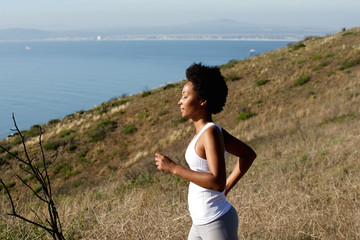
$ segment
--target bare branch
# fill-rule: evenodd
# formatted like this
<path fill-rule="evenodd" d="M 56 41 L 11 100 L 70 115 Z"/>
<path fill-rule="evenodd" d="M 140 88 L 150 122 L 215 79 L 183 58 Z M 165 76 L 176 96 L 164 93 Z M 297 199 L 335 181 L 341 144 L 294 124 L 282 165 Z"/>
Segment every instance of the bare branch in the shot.
<path fill-rule="evenodd" d="M 38 195 L 34 189 L 29 185 L 18 175 L 16 175 L 21 181 L 21 182 L 29 188 L 33 193 L 35 195 L 42 201 L 47 202 L 47 200 L 43 198 L 39 195 Z"/>
<path fill-rule="evenodd" d="M 26 169 L 22 166 L 20 164 L 20 169 L 27 173 L 31 176 L 35 177 L 34 173 Z"/>
<path fill-rule="evenodd" d="M 15 154 L 11 152 L 5 148 L 0 145 L 1 150 L 2 149 L 13 157 L 17 159 L 19 161 L 27 165 L 29 165 L 29 163 L 28 163 L 19 157 Z"/>
<path fill-rule="evenodd" d="M 11 206 L 11 213 L 8 213 L 8 215 L 16 217 L 26 222 L 34 225 L 43 229 L 49 233 L 55 240 L 65 240 L 65 237 L 63 236 L 61 223 L 60 218 L 57 211 L 56 206 L 53 200 L 51 184 L 48 169 L 48 167 L 54 163 L 57 158 L 58 153 L 56 153 L 54 159 L 49 163 L 46 162 L 46 156 L 43 150 L 41 136 L 42 138 L 42 130 L 40 126 L 39 143 L 41 155 L 41 160 L 42 166 L 38 166 L 34 164 L 34 159 L 31 159 L 28 153 L 26 146 L 25 139 L 18 127 L 15 118 L 14 114 L 12 114 L 13 121 L 15 126 L 15 129 L 20 137 L 22 141 L 23 148 L 25 155 L 25 159 L 20 158 L 20 157 L 1 146 L 0 147 L 2 149 L 8 153 L 13 157 L 30 168 L 31 169 L 26 169 L 22 166 L 19 167 L 31 176 L 33 176 L 42 189 L 42 195 L 40 194 L 23 179 L 23 178 L 16 174 L 17 177 L 37 198 L 39 200 L 47 205 L 47 211 L 48 217 L 43 214 L 41 216 L 35 211 L 31 208 L 30 209 L 35 215 L 35 219 L 31 220 L 17 213 L 15 207 L 14 201 L 8 188 L 5 184 L 1 178 L 0 180 L 1 184 L 4 188 L 9 198 Z"/>
<path fill-rule="evenodd" d="M 51 229 L 38 223 L 28 219 L 16 213 L 10 213 L 12 214 L 8 214 L 8 215 L 16 217 L 23 220 L 24 221 L 32 224 L 41 228 L 45 230 L 51 234 L 55 231 Z"/>
<path fill-rule="evenodd" d="M 36 218 L 40 221 L 42 225 L 44 225 L 42 219 L 38 216 L 37 212 L 36 212 L 31 208 L 29 209 L 35 214 Z"/>
<path fill-rule="evenodd" d="M 11 195 L 7 187 L 1 178 L 0 181 L 4 188 L 7 193 L 8 196 L 12 207 L 12 211 L 15 215 L 15 209 L 13 200 Z"/>
<path fill-rule="evenodd" d="M 26 159 L 30 162 L 28 163 L 31 163 L 31 158 L 29 157 L 25 143 L 25 141 L 24 137 L 21 133 L 21 132 L 18 127 L 15 119 L 14 113 L 12 113 L 12 116 L 15 128 L 22 140 L 23 147 L 25 155 L 26 155 Z"/>
<path fill-rule="evenodd" d="M 52 198 L 52 192 L 50 182 L 49 176 L 47 170 L 47 166 L 45 158 L 45 155 L 43 150 L 41 138 L 42 136 L 42 129 L 40 128 L 39 140 L 39 144 L 41 151 L 41 153 L 43 164 L 44 169 L 46 178 L 47 180 L 49 193 L 49 197 Z"/>

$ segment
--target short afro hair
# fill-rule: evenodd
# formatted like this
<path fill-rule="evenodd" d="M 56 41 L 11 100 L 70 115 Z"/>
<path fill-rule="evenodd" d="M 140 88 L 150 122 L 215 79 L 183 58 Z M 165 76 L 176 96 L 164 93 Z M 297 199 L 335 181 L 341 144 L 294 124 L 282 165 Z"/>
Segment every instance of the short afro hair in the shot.
<path fill-rule="evenodd" d="M 194 90 L 199 98 L 207 101 L 207 109 L 208 113 L 215 114 L 221 112 L 226 102 L 226 98 L 228 93 L 228 89 L 224 78 L 221 74 L 220 69 L 216 67 L 207 66 L 200 64 L 193 63 L 186 71 L 186 76 L 187 80 L 191 82 L 194 86 Z"/>

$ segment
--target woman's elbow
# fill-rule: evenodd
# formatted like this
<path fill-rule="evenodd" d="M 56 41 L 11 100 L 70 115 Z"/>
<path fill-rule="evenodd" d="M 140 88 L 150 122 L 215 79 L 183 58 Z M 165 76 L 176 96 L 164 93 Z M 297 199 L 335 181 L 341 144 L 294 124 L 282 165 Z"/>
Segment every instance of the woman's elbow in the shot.
<path fill-rule="evenodd" d="M 219 186 L 211 190 L 213 190 L 219 192 L 223 192 L 225 189 L 225 185 L 223 186 Z"/>
<path fill-rule="evenodd" d="M 220 181 L 216 183 L 213 190 L 220 192 L 223 192 L 225 190 L 226 184 L 226 178 L 225 181 Z"/>
<path fill-rule="evenodd" d="M 249 157 L 249 160 L 252 162 L 256 159 L 257 155 L 255 152 L 256 151 L 252 151 Z"/>

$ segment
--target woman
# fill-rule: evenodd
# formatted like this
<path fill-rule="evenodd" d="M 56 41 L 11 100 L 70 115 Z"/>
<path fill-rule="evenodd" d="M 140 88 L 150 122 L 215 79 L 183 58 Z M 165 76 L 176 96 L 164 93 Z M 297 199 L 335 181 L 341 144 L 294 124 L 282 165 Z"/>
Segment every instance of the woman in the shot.
<path fill-rule="evenodd" d="M 188 236 L 188 240 L 202 239 L 203 240 L 231 240 L 238 239 L 237 233 L 238 227 L 238 216 L 236 211 L 232 205 L 226 200 L 226 196 L 229 192 L 249 168 L 256 157 L 255 152 L 247 145 L 231 135 L 226 131 L 216 124 L 212 122 L 212 115 L 220 112 L 225 104 L 228 90 L 225 82 L 218 68 L 214 67 L 205 66 L 201 64 L 194 64 L 187 69 L 186 74 L 188 81 L 184 86 L 182 92 L 182 96 L 178 104 L 180 106 L 182 117 L 192 119 L 196 130 L 196 134 L 190 143 L 185 153 L 185 157 L 190 169 L 177 164 L 168 157 L 159 153 L 154 154 L 157 168 L 165 172 L 168 172 L 190 181 L 188 197 L 189 210 L 193 223 Z M 236 165 L 229 177 L 226 179 L 225 158 L 225 151 L 238 157 Z"/>

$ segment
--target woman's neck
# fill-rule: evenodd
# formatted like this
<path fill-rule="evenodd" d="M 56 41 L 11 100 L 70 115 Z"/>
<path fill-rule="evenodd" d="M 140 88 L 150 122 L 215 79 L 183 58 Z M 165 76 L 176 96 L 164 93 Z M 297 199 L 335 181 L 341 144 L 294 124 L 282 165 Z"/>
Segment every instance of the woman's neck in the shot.
<path fill-rule="evenodd" d="M 194 121 L 194 125 L 196 130 L 196 134 L 200 132 L 201 130 L 207 123 L 212 122 L 212 120 L 211 116 L 205 116 L 207 117 L 200 118 L 196 120 L 192 120 Z"/>

